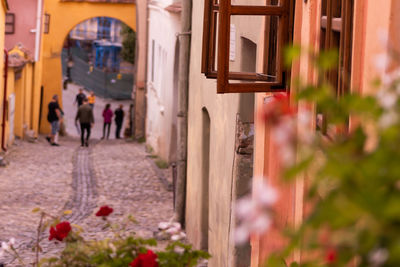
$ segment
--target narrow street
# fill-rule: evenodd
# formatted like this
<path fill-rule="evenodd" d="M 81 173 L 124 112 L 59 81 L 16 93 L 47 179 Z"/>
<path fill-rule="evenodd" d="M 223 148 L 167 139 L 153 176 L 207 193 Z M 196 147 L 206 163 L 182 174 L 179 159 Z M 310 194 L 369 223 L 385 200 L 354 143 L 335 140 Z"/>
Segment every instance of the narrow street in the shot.
<path fill-rule="evenodd" d="M 16 247 L 27 265 L 32 262 L 34 255 L 32 247 L 39 221 L 39 214 L 31 212 L 34 208 L 39 207 L 53 215 L 59 215 L 66 210 L 72 210 L 71 214 L 62 218 L 81 226 L 85 229 L 84 235 L 89 238 L 103 238 L 112 234 L 109 230 L 103 228 L 105 222 L 93 215 L 101 205 L 107 205 L 115 209 L 109 219 L 114 223 L 121 223 L 131 214 L 139 223 L 128 226 L 128 230 L 146 238 L 152 237 L 159 222 L 169 220 L 172 216 L 172 192 L 168 191 L 162 176 L 142 144 L 130 141 L 114 139 L 114 131 L 110 133 L 111 140 L 100 140 L 102 127 L 101 111 L 106 101 L 97 98 L 95 117 L 96 123 L 89 148 L 82 148 L 73 123 L 76 108 L 71 105 L 77 86 L 64 92 L 64 111 L 66 115 L 68 136 L 59 138 L 60 147 L 50 146 L 42 135 L 34 144 L 19 139 L 6 155 L 9 166 L 0 169 L 0 224 L 0 240 L 5 241 L 11 238 L 16 238 Z M 42 241 L 43 257 L 50 256 L 59 250 L 61 246 L 48 241 L 46 236 Z M 112 101 L 113 111 L 119 103 L 124 104 L 124 111 L 128 110 L 128 102 Z M 10 258 L 0 258 L 7 266 L 20 266 L 17 261 L 9 264 Z M 169 171 L 164 171 L 166 177 Z"/>

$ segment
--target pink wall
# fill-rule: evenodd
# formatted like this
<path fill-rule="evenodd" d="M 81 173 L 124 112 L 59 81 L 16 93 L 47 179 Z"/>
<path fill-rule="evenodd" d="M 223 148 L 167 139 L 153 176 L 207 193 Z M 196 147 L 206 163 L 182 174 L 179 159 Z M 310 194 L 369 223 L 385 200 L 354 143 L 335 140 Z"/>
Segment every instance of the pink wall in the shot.
<path fill-rule="evenodd" d="M 15 13 L 15 34 L 5 34 L 5 48 L 9 50 L 13 48 L 20 41 L 24 46 L 27 49 L 31 52 L 31 56 L 34 57 L 35 43 L 35 33 L 30 31 L 36 28 L 36 20 L 37 0 L 11 0 L 13 1 L 8 1 L 9 7 L 8 13 Z"/>

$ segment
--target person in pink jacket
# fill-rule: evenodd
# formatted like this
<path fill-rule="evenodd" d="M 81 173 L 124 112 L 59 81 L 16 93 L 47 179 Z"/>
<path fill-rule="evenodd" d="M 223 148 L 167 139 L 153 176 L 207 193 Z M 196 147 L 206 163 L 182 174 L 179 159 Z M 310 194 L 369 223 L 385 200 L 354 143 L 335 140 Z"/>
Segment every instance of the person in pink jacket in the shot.
<path fill-rule="evenodd" d="M 108 140 L 109 138 L 110 130 L 113 114 L 113 112 L 110 107 L 110 104 L 106 104 L 105 108 L 102 115 L 104 119 L 103 131 L 103 135 L 101 139 L 104 139 L 106 136 Z M 107 131 L 107 136 L 106 133 L 106 129 Z"/>

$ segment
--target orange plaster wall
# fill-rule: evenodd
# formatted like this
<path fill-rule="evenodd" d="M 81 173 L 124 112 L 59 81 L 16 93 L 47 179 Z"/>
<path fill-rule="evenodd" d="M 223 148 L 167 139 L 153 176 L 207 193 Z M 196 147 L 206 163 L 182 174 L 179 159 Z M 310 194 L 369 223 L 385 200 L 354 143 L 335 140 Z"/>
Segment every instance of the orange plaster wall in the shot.
<path fill-rule="evenodd" d="M 278 160 L 277 153 L 279 149 L 270 138 L 268 125 L 260 121 L 256 121 L 255 146 L 255 155 L 254 170 L 255 176 L 263 175 L 273 186 L 279 190 L 280 197 L 278 202 L 275 207 L 276 216 L 274 224 L 268 232 L 261 236 L 253 236 L 251 241 L 252 249 L 252 267 L 261 266 L 264 261 L 268 256 L 271 253 L 282 248 L 287 242 L 280 232 L 288 226 L 294 225 L 295 221 L 296 209 L 300 209 L 300 215 L 302 212 L 302 206 L 295 205 L 296 195 L 296 184 L 287 184 L 282 181 L 280 173 L 281 168 Z M 315 25 L 315 15 L 316 9 L 314 4 L 309 5 L 305 4 L 303 0 L 297 0 L 296 3 L 294 33 L 294 43 L 299 44 L 303 47 L 310 47 L 310 39 L 316 39 L 315 31 L 310 31 L 310 25 Z M 303 57 L 301 61 L 293 64 L 292 71 L 292 85 L 299 76 L 305 74 L 306 78 L 310 75 L 308 57 Z M 257 94 L 256 101 L 256 108 L 258 109 L 263 105 L 264 99 L 269 96 L 266 94 Z M 295 94 L 294 88 L 291 88 L 291 94 Z"/>
<path fill-rule="evenodd" d="M 357 38 L 365 38 L 364 45 L 363 43 L 364 49 L 353 49 L 354 60 L 354 64 L 358 64 L 358 67 L 353 68 L 353 72 L 361 71 L 358 78 L 360 79 L 361 85 L 360 91 L 364 94 L 374 94 L 377 89 L 372 84 L 374 79 L 381 76 L 381 74 L 376 68 L 376 57 L 380 54 L 384 53 L 388 50 L 384 45 L 379 36 L 382 34 L 389 34 L 391 9 L 391 1 L 361 0 L 357 0 L 357 5 L 355 6 L 361 10 L 355 10 L 360 20 L 364 19 L 364 22 L 356 21 L 358 23 L 358 27 L 354 32 Z M 364 34 L 360 36 L 359 30 L 365 30 Z M 360 3 L 364 1 L 366 3 Z"/>
<path fill-rule="evenodd" d="M 390 39 L 389 44 L 390 49 L 392 49 L 395 53 L 400 54 L 400 19 L 399 15 L 400 7 L 400 1 L 396 0 L 392 0 L 391 8 L 389 32 Z M 400 65 L 400 62 L 398 61 L 394 63 L 392 67 L 396 67 L 397 69 Z"/>
<path fill-rule="evenodd" d="M 387 51 L 379 37 L 380 32 L 386 32 L 390 37 L 390 45 L 400 51 L 400 19 L 397 15 L 400 10 L 400 1 L 396 0 L 388 1 L 364 0 L 354 0 L 353 45 L 352 79 L 351 84 L 354 91 L 358 91 L 364 94 L 373 94 L 376 90 L 372 85 L 372 80 L 380 75 L 375 66 L 376 56 Z M 256 176 L 262 174 L 275 186 L 279 188 L 280 194 L 280 200 L 276 207 L 276 223 L 268 233 L 262 236 L 252 236 L 252 267 L 260 266 L 265 258 L 273 251 L 282 247 L 286 242 L 279 232 L 287 226 L 300 224 L 305 214 L 309 212 L 310 206 L 303 203 L 304 190 L 307 185 L 307 177 L 300 177 L 295 184 L 285 185 L 281 183 L 280 174 L 280 168 L 276 153 L 280 147 L 275 147 L 269 135 L 268 127 L 258 120 L 256 123 L 254 172 Z M 316 52 L 319 50 L 319 37 L 321 0 L 310 0 L 306 3 L 302 0 L 296 0 L 295 22 L 294 29 L 294 43 L 299 44 L 304 48 L 310 49 Z M 316 82 L 316 74 L 308 56 L 304 54 L 298 62 L 292 65 L 292 86 L 297 78 L 301 77 L 311 83 Z M 257 94 L 256 101 L 257 110 L 262 106 L 266 94 Z M 298 109 L 313 109 L 312 105 L 305 103 L 299 103 Z M 301 259 L 301 251 L 292 256 L 297 260 Z M 293 85 L 291 91 L 292 96 L 297 94 Z M 376 14 L 379 9 L 379 16 Z"/>

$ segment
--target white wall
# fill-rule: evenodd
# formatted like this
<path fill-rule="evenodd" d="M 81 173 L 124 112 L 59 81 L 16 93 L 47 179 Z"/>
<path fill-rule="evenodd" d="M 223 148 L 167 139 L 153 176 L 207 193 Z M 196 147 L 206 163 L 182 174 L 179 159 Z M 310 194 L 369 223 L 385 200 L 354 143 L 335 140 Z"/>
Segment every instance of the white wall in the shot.
<path fill-rule="evenodd" d="M 174 67 L 176 58 L 175 53 L 177 42 L 177 35 L 180 31 L 180 14 L 168 12 L 165 8 L 170 5 L 174 1 L 167 1 L 152 1 L 149 5 L 148 59 L 147 70 L 148 75 L 147 94 L 146 136 L 147 144 L 153 148 L 155 153 L 165 160 L 170 161 L 174 160 L 170 156 L 172 129 L 172 125 L 176 117 L 176 112 L 174 108 L 177 104 L 177 100 L 174 94 L 177 90 L 174 78 L 178 77 L 174 74 Z"/>

